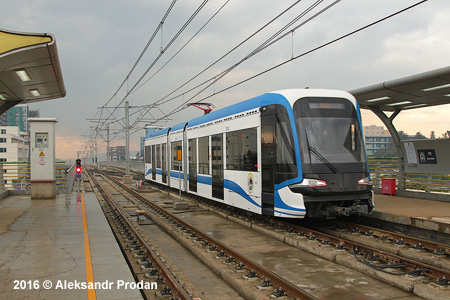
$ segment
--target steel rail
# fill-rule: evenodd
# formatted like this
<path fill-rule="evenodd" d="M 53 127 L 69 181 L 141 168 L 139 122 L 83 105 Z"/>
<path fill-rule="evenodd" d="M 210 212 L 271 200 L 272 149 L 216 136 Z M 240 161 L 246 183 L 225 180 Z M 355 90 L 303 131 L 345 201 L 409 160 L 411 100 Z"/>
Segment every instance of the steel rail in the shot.
<path fill-rule="evenodd" d="M 105 175 L 123 189 L 136 198 L 145 203 L 174 221 L 192 232 L 193 232 L 211 245 L 224 252 L 226 256 L 231 257 L 238 263 L 243 264 L 248 271 L 256 273 L 260 278 L 270 280 L 271 284 L 276 288 L 283 290 L 287 296 L 295 299 L 308 300 L 317 300 L 318 298 L 314 296 L 281 277 L 270 270 L 262 266 L 219 241 L 201 231 L 194 226 L 187 223 L 173 214 L 153 203 L 142 196 L 138 193 L 123 185 L 115 179 L 107 175 Z"/>
<path fill-rule="evenodd" d="M 348 228 L 355 231 L 357 230 L 367 235 L 371 235 L 380 237 L 385 237 L 390 240 L 394 240 L 398 242 L 403 242 L 417 249 L 422 249 L 422 248 L 434 251 L 435 253 L 439 253 L 446 254 L 450 255 L 450 245 L 447 245 L 417 238 L 381 229 L 374 228 L 369 226 L 356 224 L 349 222 L 339 220 L 338 223 L 342 224 Z"/>
<path fill-rule="evenodd" d="M 120 207 L 110 198 L 106 192 L 101 186 L 98 181 L 93 175 L 92 177 L 89 171 L 87 172 L 94 182 L 102 195 L 119 215 L 124 223 L 132 230 L 135 236 L 146 250 L 149 255 L 156 265 L 162 276 L 166 279 L 165 284 L 171 288 L 172 295 L 182 300 L 192 300 L 192 298 L 184 289 L 181 284 L 176 279 L 147 243 L 145 239 L 134 227 L 125 215 Z"/>
<path fill-rule="evenodd" d="M 391 264 L 404 264 L 406 270 L 413 271 L 428 270 L 420 273 L 428 277 L 438 281 L 444 278 L 450 278 L 450 271 L 449 271 L 423 263 L 419 262 L 380 250 L 367 246 L 342 238 L 337 237 L 311 229 L 292 224 L 284 221 L 277 220 L 276 223 L 286 228 L 291 228 L 299 233 L 302 233 L 310 239 L 316 239 L 324 244 L 331 244 L 341 249 L 344 249 L 352 253 L 356 251 L 363 255 L 366 254 L 374 254 L 381 261 Z M 125 189 L 129 190 L 131 194 L 135 194 L 137 198 L 143 199 L 143 201 L 148 202 L 151 206 L 155 207 L 159 210 L 163 211 L 167 214 L 171 214 L 163 209 L 157 206 L 130 189 L 124 186 Z M 181 219 L 178 223 L 183 224 L 187 224 L 183 221 Z M 182 225 L 187 228 L 194 226 L 188 225 Z M 122 185 L 117 180 L 113 179 L 117 184 Z M 178 219 L 174 215 L 172 219 Z"/>
<path fill-rule="evenodd" d="M 449 271 L 423 263 L 406 258 L 357 243 L 346 239 L 337 237 L 308 228 L 282 221 L 278 221 L 276 222 L 286 228 L 291 229 L 311 239 L 316 239 L 324 244 L 331 244 L 340 249 L 344 249 L 352 253 L 356 250 L 363 254 L 374 254 L 380 260 L 392 264 L 404 264 L 406 269 L 411 271 L 424 270 L 428 270 L 420 273 L 424 275 L 437 280 L 441 280 L 443 278 L 450 278 L 450 271 Z"/>

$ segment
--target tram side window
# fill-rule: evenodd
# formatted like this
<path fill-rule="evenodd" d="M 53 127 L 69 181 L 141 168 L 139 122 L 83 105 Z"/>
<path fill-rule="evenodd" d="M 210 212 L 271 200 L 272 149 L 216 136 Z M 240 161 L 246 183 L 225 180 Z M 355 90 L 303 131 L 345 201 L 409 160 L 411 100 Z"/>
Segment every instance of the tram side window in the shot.
<path fill-rule="evenodd" d="M 150 151 L 151 146 L 145 146 L 144 150 L 146 151 L 144 151 L 145 155 L 145 163 L 149 163 L 147 164 L 151 163 L 151 149 Z"/>
<path fill-rule="evenodd" d="M 198 138 L 198 151 L 199 169 L 198 173 L 200 174 L 204 174 L 209 175 L 210 173 L 209 169 L 210 165 L 209 156 L 209 137 L 207 136 L 205 137 Z"/>
<path fill-rule="evenodd" d="M 227 170 L 253 171 L 257 171 L 257 128 L 249 128 L 251 129 L 246 129 L 227 133 L 226 137 L 227 139 L 227 147 L 226 151 L 227 157 Z"/>
<path fill-rule="evenodd" d="M 182 165 L 181 161 L 178 161 L 177 158 L 178 151 L 182 151 L 182 142 L 180 141 L 176 141 L 178 142 L 172 142 L 171 145 L 171 168 L 173 170 L 182 171 Z"/>
<path fill-rule="evenodd" d="M 157 168 L 161 168 L 161 152 L 160 147 L 161 149 L 160 145 L 157 145 L 156 148 L 156 166 Z"/>

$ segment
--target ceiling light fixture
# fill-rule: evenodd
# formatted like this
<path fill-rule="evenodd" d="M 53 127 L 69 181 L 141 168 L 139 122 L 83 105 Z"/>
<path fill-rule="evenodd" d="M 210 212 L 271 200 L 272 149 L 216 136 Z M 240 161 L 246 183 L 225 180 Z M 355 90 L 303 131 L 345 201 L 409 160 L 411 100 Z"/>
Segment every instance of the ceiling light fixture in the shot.
<path fill-rule="evenodd" d="M 20 79 L 24 82 L 31 81 L 31 78 L 26 70 L 22 69 L 23 70 L 16 70 L 15 72 Z"/>
<path fill-rule="evenodd" d="M 425 106 L 428 104 L 415 104 L 417 105 L 408 106 L 404 107 L 405 109 L 408 108 L 413 108 Z"/>
<path fill-rule="evenodd" d="M 4 93 L 0 93 L 0 100 L 6 101 L 4 100 L 8 100 L 11 98 L 7 95 L 9 94 Z"/>
<path fill-rule="evenodd" d="M 442 85 L 428 88 L 424 89 L 421 90 L 425 92 L 432 91 L 442 89 L 450 87 L 450 84 L 444 84 L 446 85 Z"/>
<path fill-rule="evenodd" d="M 386 100 L 391 99 L 390 97 L 387 96 L 383 97 L 377 98 L 366 100 L 368 102 L 374 102 Z"/>
<path fill-rule="evenodd" d="M 403 101 L 405 102 L 402 102 L 387 104 L 389 106 L 397 106 L 406 104 L 410 104 L 414 102 L 408 101 Z"/>
<path fill-rule="evenodd" d="M 30 94 L 31 92 L 32 96 L 36 97 L 41 96 L 41 94 L 39 90 L 37 89 L 32 89 L 31 91 L 30 89 Z"/>

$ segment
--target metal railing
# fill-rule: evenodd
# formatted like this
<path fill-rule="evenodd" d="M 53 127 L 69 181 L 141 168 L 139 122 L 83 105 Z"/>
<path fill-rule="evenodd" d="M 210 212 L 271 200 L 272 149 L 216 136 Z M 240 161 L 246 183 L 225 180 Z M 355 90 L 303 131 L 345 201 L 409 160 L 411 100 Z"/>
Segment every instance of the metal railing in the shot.
<path fill-rule="evenodd" d="M 144 171 L 145 165 L 144 161 L 132 160 L 130 160 L 130 168 L 136 170 L 141 170 L 143 173 Z M 104 166 L 108 166 L 125 167 L 125 161 L 100 161 L 99 164 Z"/>
<path fill-rule="evenodd" d="M 6 190 L 26 190 L 30 189 L 30 162 L 2 162 L 3 170 L 3 178 L 5 185 Z"/>
<path fill-rule="evenodd" d="M 1 162 L 2 169 L 3 181 L 4 185 L 7 190 L 30 190 L 31 182 L 30 166 L 30 162 Z M 65 161 L 55 161 L 55 171 L 56 189 L 65 189 L 66 179 L 66 168 Z"/>
<path fill-rule="evenodd" d="M 65 161 L 55 161 L 55 172 L 56 188 L 59 189 L 65 189 L 66 187 L 66 166 Z"/>
<path fill-rule="evenodd" d="M 450 174 L 443 175 L 426 173 L 404 173 L 402 182 L 398 182 L 399 166 L 397 159 L 379 159 L 369 158 L 369 166 L 371 177 L 371 183 L 374 188 L 381 188 L 381 184 L 382 178 L 395 178 L 398 186 L 403 186 L 404 189 L 417 190 L 428 192 L 439 192 L 450 193 Z"/>

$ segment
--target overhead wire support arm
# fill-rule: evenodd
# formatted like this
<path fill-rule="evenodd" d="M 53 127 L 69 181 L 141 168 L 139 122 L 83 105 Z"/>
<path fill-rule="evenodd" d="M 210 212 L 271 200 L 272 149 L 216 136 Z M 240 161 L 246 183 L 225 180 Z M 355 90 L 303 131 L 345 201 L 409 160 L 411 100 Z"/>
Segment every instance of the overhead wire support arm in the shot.
<path fill-rule="evenodd" d="M 174 42 L 188 26 L 192 21 L 205 6 L 209 1 L 210 0 L 204 0 L 197 9 L 186 22 L 182 27 L 164 48 L 164 51 L 157 56 L 153 62 L 147 69 L 144 73 L 125 95 L 118 105 L 121 105 L 135 89 L 147 74 L 159 60 L 163 54 Z M 111 112 L 109 112 L 111 117 L 115 113 L 116 109 L 115 109 Z M 112 98 L 105 104 L 106 106 L 112 99 Z M 159 29 L 161 25 L 160 23 L 159 27 Z"/>
<path fill-rule="evenodd" d="M 108 100 L 104 106 L 108 105 L 117 95 L 120 90 L 121 90 L 125 83 L 127 83 L 131 75 L 134 71 L 151 44 L 159 31 L 160 30 L 162 25 L 169 15 L 177 1 L 178 0 L 173 0 L 166 12 L 161 21 L 144 48 L 136 61 L 127 75 L 111 98 Z M 107 121 L 114 114 L 115 110 L 112 112 L 107 112 L 111 114 L 107 117 Z M 100 112 L 100 116 L 101 118 L 103 111 L 103 107 Z M 122 104 L 125 99 L 123 99 L 118 105 Z M 127 97 L 129 93 L 129 92 L 127 87 Z"/>

